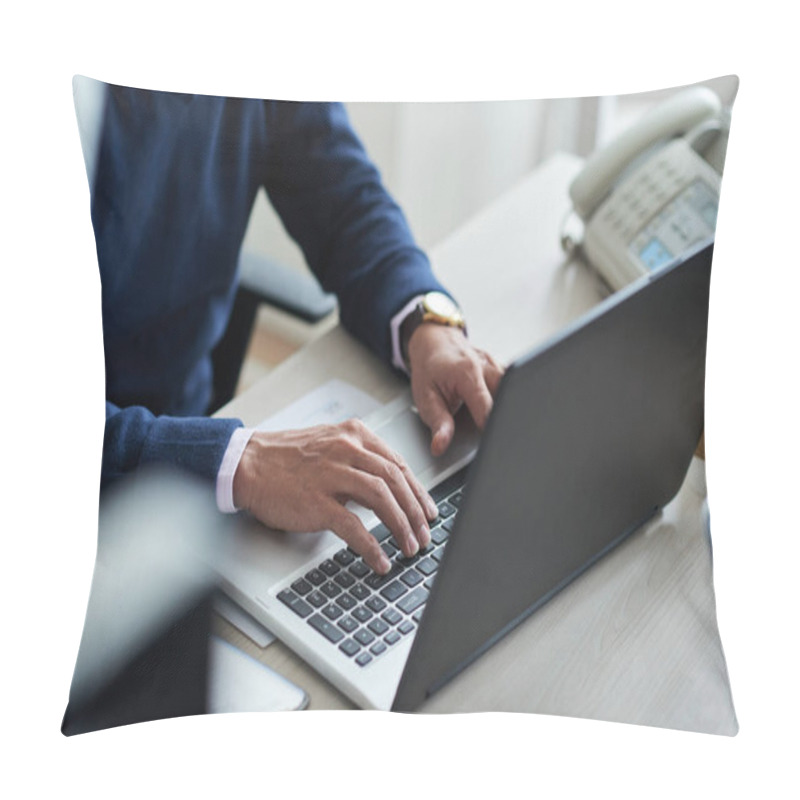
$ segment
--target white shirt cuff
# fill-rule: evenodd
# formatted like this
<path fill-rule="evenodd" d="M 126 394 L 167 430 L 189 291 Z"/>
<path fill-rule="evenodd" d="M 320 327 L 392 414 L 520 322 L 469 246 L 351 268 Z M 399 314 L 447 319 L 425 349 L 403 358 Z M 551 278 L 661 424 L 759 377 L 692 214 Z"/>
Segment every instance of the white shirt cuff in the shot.
<path fill-rule="evenodd" d="M 243 453 L 255 429 L 249 428 L 237 428 L 232 434 L 222 460 L 216 479 L 216 500 L 218 508 L 222 513 L 234 513 L 239 510 L 233 503 L 233 479 Z"/>
<path fill-rule="evenodd" d="M 400 337 L 400 329 L 403 322 L 409 314 L 411 314 L 425 295 L 418 295 L 413 298 L 391 319 L 390 326 L 392 349 L 392 365 L 409 375 L 409 372 L 403 358 L 402 353 Z"/>

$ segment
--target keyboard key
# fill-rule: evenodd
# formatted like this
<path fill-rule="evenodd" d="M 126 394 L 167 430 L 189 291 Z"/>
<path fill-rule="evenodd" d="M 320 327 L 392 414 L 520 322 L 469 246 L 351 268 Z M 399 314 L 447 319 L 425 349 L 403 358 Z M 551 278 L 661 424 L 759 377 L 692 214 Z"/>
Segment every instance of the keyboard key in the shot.
<path fill-rule="evenodd" d="M 432 496 L 437 503 L 464 488 L 464 486 L 467 476 L 468 468 L 464 468 L 448 478 L 437 486 L 432 491 Z"/>
<path fill-rule="evenodd" d="M 448 532 L 452 532 L 456 519 L 455 517 L 451 517 L 445 521 L 442 526 L 444 530 Z"/>
<path fill-rule="evenodd" d="M 361 649 L 360 645 L 351 639 L 346 639 L 339 645 L 339 649 L 347 655 L 347 656 L 351 657 Z"/>
<path fill-rule="evenodd" d="M 335 575 L 340 571 L 341 567 L 330 559 L 327 559 L 319 565 L 319 570 L 329 577 L 333 577 Z"/>
<path fill-rule="evenodd" d="M 303 618 L 312 613 L 313 609 L 310 605 L 290 590 L 283 590 L 277 595 L 279 599 L 293 611 Z"/>
<path fill-rule="evenodd" d="M 389 608 L 381 615 L 382 619 L 390 625 L 395 625 L 403 620 L 403 616 L 394 608 Z"/>
<path fill-rule="evenodd" d="M 419 623 L 421 620 L 423 614 L 424 608 L 425 607 L 421 607 L 413 614 L 412 619 L 414 622 Z"/>
<path fill-rule="evenodd" d="M 427 600 L 429 593 L 424 587 L 418 586 L 411 593 L 404 597 L 397 603 L 397 607 L 406 614 L 410 614 L 420 607 Z"/>
<path fill-rule="evenodd" d="M 359 627 L 359 623 L 350 616 L 346 616 L 341 619 L 337 623 L 339 627 L 347 633 L 351 633 Z"/>
<path fill-rule="evenodd" d="M 338 606 L 333 604 L 329 604 L 322 609 L 322 613 L 330 620 L 335 620 L 343 615 L 344 611 Z"/>
<path fill-rule="evenodd" d="M 308 619 L 309 624 L 331 642 L 335 644 L 344 638 L 342 631 L 332 624 L 319 614 L 315 614 Z"/>
<path fill-rule="evenodd" d="M 405 573 L 401 576 L 400 580 L 408 586 L 411 587 L 415 586 L 423 581 L 422 575 L 415 569 L 411 569 Z"/>
<path fill-rule="evenodd" d="M 371 571 L 369 567 L 362 561 L 359 560 L 354 563 L 348 567 L 348 571 L 357 578 L 363 578 L 368 575 Z"/>
<path fill-rule="evenodd" d="M 320 592 L 315 590 L 306 597 L 306 599 L 310 604 L 316 608 L 320 608 L 328 603 L 328 598 Z"/>
<path fill-rule="evenodd" d="M 371 593 L 370 589 L 369 589 L 361 583 L 359 583 L 350 588 L 350 594 L 354 597 L 359 601 L 362 601 L 369 597 Z"/>
<path fill-rule="evenodd" d="M 363 606 L 360 606 L 351 612 L 352 616 L 357 620 L 362 623 L 366 622 L 371 619 L 373 615 L 371 611 Z"/>
<path fill-rule="evenodd" d="M 462 492 L 458 492 L 453 496 L 449 499 L 449 503 L 454 507 L 459 508 L 463 498 Z"/>
<path fill-rule="evenodd" d="M 375 639 L 374 635 L 364 628 L 361 628 L 353 637 L 362 645 L 366 646 L 373 642 Z"/>
<path fill-rule="evenodd" d="M 365 666 L 372 661 L 372 656 L 365 652 L 359 655 L 356 659 L 356 663 L 360 666 Z"/>
<path fill-rule="evenodd" d="M 396 600 L 408 591 L 407 587 L 398 581 L 394 581 L 381 590 L 381 595 L 390 602 L 394 602 Z"/>
<path fill-rule="evenodd" d="M 401 635 L 396 631 L 392 630 L 386 635 L 383 640 L 387 645 L 392 645 L 401 639 Z"/>
<path fill-rule="evenodd" d="M 355 556 L 345 548 L 336 553 L 333 557 L 333 560 L 341 566 L 344 567 L 350 565 L 355 560 L 356 556 Z"/>
<path fill-rule="evenodd" d="M 451 516 L 456 512 L 456 508 L 446 501 L 441 501 L 437 507 L 441 518 L 445 519 Z"/>
<path fill-rule="evenodd" d="M 378 575 L 375 571 L 372 575 L 368 575 L 364 580 L 364 585 L 369 587 L 371 589 L 378 589 L 386 583 L 382 575 Z"/>
<path fill-rule="evenodd" d="M 440 526 L 433 529 L 431 533 L 431 542 L 437 545 L 440 545 L 447 541 L 449 536 L 449 532 Z"/>
<path fill-rule="evenodd" d="M 398 556 L 396 559 L 395 564 L 400 565 L 401 568 L 405 568 L 412 565 L 418 561 L 420 557 L 419 552 L 413 556 L 409 557 L 403 556 Z"/>
<path fill-rule="evenodd" d="M 398 548 L 393 545 L 392 542 L 387 541 L 381 544 L 381 548 L 387 557 L 391 559 L 398 551 Z"/>
<path fill-rule="evenodd" d="M 349 594 L 345 593 L 337 597 L 335 601 L 337 605 L 346 610 L 350 610 L 356 606 L 358 601 L 353 597 Z"/>
<path fill-rule="evenodd" d="M 307 580 L 311 582 L 315 586 L 319 586 L 323 584 L 326 580 L 326 576 L 320 570 L 316 569 L 311 569 L 305 576 Z"/>
<path fill-rule="evenodd" d="M 370 652 L 374 655 L 378 655 L 384 652 L 387 648 L 384 643 L 379 641 L 375 643 L 371 648 L 370 646 Z"/>
<path fill-rule="evenodd" d="M 334 577 L 334 582 L 343 588 L 349 588 L 355 584 L 356 580 L 351 574 L 347 572 L 342 571 Z"/>
<path fill-rule="evenodd" d="M 380 524 L 370 531 L 377 540 L 382 543 L 391 536 L 391 532 L 387 526 L 383 524 Z"/>
<path fill-rule="evenodd" d="M 308 593 L 313 589 L 312 584 L 303 578 L 300 578 L 293 583 L 291 587 L 296 593 L 300 595 L 304 595 Z"/>
<path fill-rule="evenodd" d="M 437 562 L 441 562 L 442 556 L 443 558 L 445 547 L 440 547 L 432 554 L 432 558 L 436 560 Z"/>
<path fill-rule="evenodd" d="M 429 557 L 426 557 L 416 565 L 415 569 L 424 576 L 427 577 L 433 574 L 438 569 L 438 565 L 436 561 Z"/>
<path fill-rule="evenodd" d="M 373 573 L 363 580 L 365 584 L 372 589 L 378 589 L 390 582 L 400 574 L 404 570 L 404 566 L 401 562 L 400 557 L 392 563 L 390 571 L 384 575 L 380 575 Z"/>
<path fill-rule="evenodd" d="M 320 588 L 322 592 L 330 598 L 333 598 L 337 596 L 342 593 L 342 588 L 330 581 L 326 581 Z"/>
<path fill-rule="evenodd" d="M 381 598 L 377 596 L 373 596 L 364 604 L 375 613 L 379 613 L 386 608 L 386 604 Z"/>
<path fill-rule="evenodd" d="M 400 624 L 397 629 L 401 634 L 405 635 L 411 632 L 416 628 L 414 624 L 411 620 L 407 620 Z"/>
<path fill-rule="evenodd" d="M 364 584 L 371 589 L 375 590 L 379 588 L 383 583 L 383 577 L 375 573 L 373 573 L 364 579 Z"/>
<path fill-rule="evenodd" d="M 381 636 L 389 630 L 389 626 L 380 618 L 375 618 L 367 625 L 368 629 L 378 636 Z"/>
<path fill-rule="evenodd" d="M 429 591 L 431 590 L 433 585 L 435 581 L 436 576 L 435 574 L 431 576 L 424 582 L 423 586 Z"/>

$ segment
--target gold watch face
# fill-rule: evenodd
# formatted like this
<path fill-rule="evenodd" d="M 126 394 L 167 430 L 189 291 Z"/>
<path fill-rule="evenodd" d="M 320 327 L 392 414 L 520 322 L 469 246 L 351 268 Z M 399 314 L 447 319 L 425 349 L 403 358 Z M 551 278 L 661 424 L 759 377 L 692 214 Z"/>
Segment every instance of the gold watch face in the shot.
<path fill-rule="evenodd" d="M 432 292 L 425 295 L 422 304 L 425 314 L 449 323 L 457 325 L 463 324 L 463 318 L 459 309 L 455 303 L 445 294 L 438 292 Z"/>

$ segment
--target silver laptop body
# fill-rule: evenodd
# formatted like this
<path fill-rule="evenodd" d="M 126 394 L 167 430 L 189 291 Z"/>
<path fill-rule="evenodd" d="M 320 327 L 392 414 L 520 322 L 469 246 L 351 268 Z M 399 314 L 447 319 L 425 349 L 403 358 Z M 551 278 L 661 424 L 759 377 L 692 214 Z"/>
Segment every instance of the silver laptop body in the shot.
<path fill-rule="evenodd" d="M 474 428 L 463 418 L 447 456 L 434 461 L 429 453 L 429 435 L 405 397 L 386 406 L 365 422 L 401 454 L 430 491 L 470 463 L 463 499 L 437 559 L 436 573 L 415 627 L 362 666 L 356 659 L 370 647 L 348 654 L 341 649 L 348 633 L 337 639 L 340 619 L 330 619 L 332 641 L 309 622 L 320 610 L 302 616 L 285 601 L 292 585 L 346 548 L 331 532 L 291 534 L 266 530 L 251 519 L 242 520 L 221 575 L 225 592 L 362 708 L 412 710 L 583 571 L 657 513 L 679 490 L 702 431 L 709 286 L 713 245 L 708 242 L 683 259 L 645 277 L 606 300 L 558 336 L 509 367 L 495 399 L 494 410 L 480 442 Z M 380 522 L 371 512 L 357 510 L 369 528 Z"/>

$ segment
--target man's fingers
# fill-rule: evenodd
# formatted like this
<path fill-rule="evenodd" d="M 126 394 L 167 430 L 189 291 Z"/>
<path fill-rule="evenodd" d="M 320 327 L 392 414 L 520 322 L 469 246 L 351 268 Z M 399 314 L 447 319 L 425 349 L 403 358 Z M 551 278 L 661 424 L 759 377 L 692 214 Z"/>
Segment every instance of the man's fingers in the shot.
<path fill-rule="evenodd" d="M 459 392 L 477 426 L 482 430 L 487 421 L 493 405 L 493 398 L 485 381 L 483 372 L 477 369 L 463 373 L 458 385 Z"/>
<path fill-rule="evenodd" d="M 330 529 L 355 551 L 361 555 L 364 560 L 376 573 L 385 574 L 391 569 L 391 564 L 388 558 L 381 548 L 376 538 L 369 533 L 356 515 L 349 511 L 343 506 L 336 503 L 332 503 L 328 506 L 327 517 L 330 521 Z"/>
<path fill-rule="evenodd" d="M 415 555 L 420 546 L 426 547 L 430 541 L 428 519 L 434 519 L 438 513 L 435 504 L 403 459 L 375 434 L 358 421 L 349 421 L 345 426 L 354 445 L 348 453 L 347 462 L 354 470 L 348 477 L 350 483 L 346 490 L 352 498 L 375 511 L 392 532 L 399 546 L 407 556 Z"/>
<path fill-rule="evenodd" d="M 435 519 L 438 513 L 434 502 L 402 457 L 362 423 L 358 421 L 352 420 L 346 423 L 351 434 L 358 442 L 358 447 L 347 462 L 382 478 L 393 486 L 399 486 L 404 492 L 403 497 L 410 499 L 403 488 L 406 483 L 421 508 L 422 518 L 414 525 L 415 531 L 429 519 Z M 411 501 L 408 505 L 403 504 L 410 516 L 416 513 L 416 505 Z M 366 454 L 374 454 L 380 461 L 368 463 L 362 458 Z M 410 520 L 415 524 L 415 517 Z"/>
<path fill-rule="evenodd" d="M 405 555 L 410 557 L 418 551 L 421 543 L 419 539 L 422 526 L 427 529 L 427 524 L 421 509 L 409 487 L 402 488 L 395 479 L 391 484 L 376 474 L 358 469 L 349 469 L 343 480 L 342 486 L 345 496 L 374 511 L 381 520 L 390 530 L 399 546 Z M 380 469 L 376 464 L 371 464 L 372 469 Z M 374 461 L 379 461 L 379 456 L 373 456 Z"/>
<path fill-rule="evenodd" d="M 455 430 L 455 423 L 449 407 L 435 386 L 427 390 L 417 402 L 417 406 L 421 419 L 429 428 L 432 434 L 431 451 L 434 456 L 438 456 L 444 453 L 451 441 Z"/>
<path fill-rule="evenodd" d="M 286 530 L 333 530 L 377 572 L 384 573 L 390 568 L 390 563 L 377 541 L 344 505 L 350 498 L 373 510 L 391 531 L 404 554 L 410 556 L 430 543 L 428 520 L 436 517 L 435 505 L 402 458 L 359 422 L 351 421 L 335 426 L 318 426 L 312 429 L 272 434 L 254 434 L 237 470 L 248 478 L 239 496 L 247 501 L 252 513 L 266 525 Z M 251 482 L 256 488 L 249 492 Z"/>
<path fill-rule="evenodd" d="M 485 364 L 483 372 L 486 384 L 492 396 L 496 396 L 499 386 L 504 374 L 505 370 L 491 355 L 483 351 L 480 352 Z"/>
<path fill-rule="evenodd" d="M 471 367 L 463 369 L 458 376 L 456 386 L 459 397 L 466 404 L 475 423 L 482 430 L 486 424 L 494 403 L 493 398 L 499 387 L 504 371 L 492 357 L 482 351 L 478 351 L 478 361 L 473 363 Z"/>
<path fill-rule="evenodd" d="M 381 459 L 376 468 L 363 467 L 385 479 L 391 485 L 398 484 L 402 490 L 404 484 L 408 486 L 422 510 L 423 518 L 414 526 L 415 532 L 423 523 L 436 518 L 438 511 L 432 498 L 415 476 L 403 458 L 376 435 L 369 431 L 369 435 L 364 440 L 365 447 Z M 413 508 L 413 504 L 408 507 L 410 520 Z"/>

